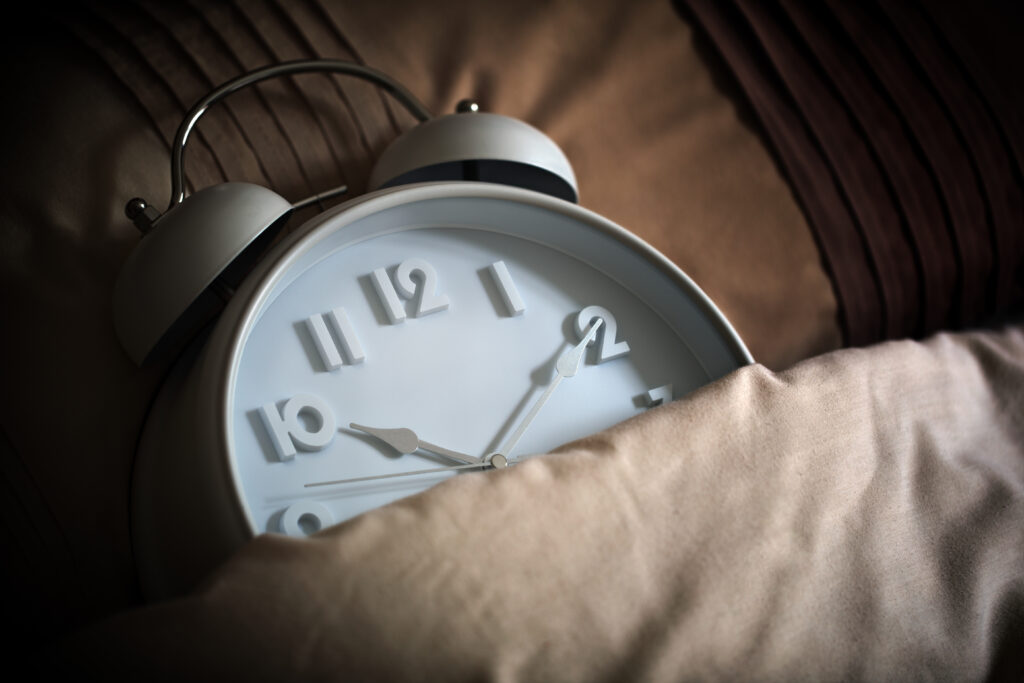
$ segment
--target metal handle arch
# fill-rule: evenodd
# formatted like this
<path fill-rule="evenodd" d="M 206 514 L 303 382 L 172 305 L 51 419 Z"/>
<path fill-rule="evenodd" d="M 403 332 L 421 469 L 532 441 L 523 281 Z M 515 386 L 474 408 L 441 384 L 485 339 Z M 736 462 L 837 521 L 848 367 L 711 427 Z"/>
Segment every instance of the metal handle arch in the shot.
<path fill-rule="evenodd" d="M 272 78 L 307 73 L 334 73 L 353 76 L 374 83 L 392 96 L 421 123 L 433 117 L 423 104 L 406 88 L 383 72 L 360 64 L 338 60 L 315 59 L 290 61 L 251 71 L 221 85 L 206 95 L 192 106 L 177 130 L 171 152 L 171 198 L 168 209 L 173 208 L 185 199 L 184 165 L 184 153 L 190 134 L 209 107 L 231 94 L 249 86 Z M 296 205 L 306 204 L 306 199 Z M 323 194 L 309 198 L 314 200 Z"/>

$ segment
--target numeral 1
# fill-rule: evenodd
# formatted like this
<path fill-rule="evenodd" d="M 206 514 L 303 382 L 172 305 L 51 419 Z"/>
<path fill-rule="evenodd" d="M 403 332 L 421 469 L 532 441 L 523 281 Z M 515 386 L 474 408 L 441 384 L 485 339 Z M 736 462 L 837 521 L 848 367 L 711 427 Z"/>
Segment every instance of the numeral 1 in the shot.
<path fill-rule="evenodd" d="M 520 316 L 525 310 L 525 305 L 512 279 L 507 267 L 504 262 L 499 260 L 489 267 L 499 292 L 501 295 L 510 316 Z"/>
<path fill-rule="evenodd" d="M 344 308 L 339 307 L 325 314 L 312 316 L 305 321 L 325 367 L 330 371 L 340 368 L 343 363 L 342 352 L 351 364 L 358 364 L 365 360 L 365 353 L 356 334 L 353 326 Z M 337 345 L 328 328 L 328 321 L 337 338 Z"/>
<path fill-rule="evenodd" d="M 593 319 L 600 317 L 603 321 L 602 328 L 597 331 L 598 339 L 591 343 L 600 343 L 597 356 L 597 364 L 624 356 L 630 352 L 629 344 L 625 341 L 616 341 L 617 333 L 617 324 L 613 315 L 605 308 L 594 305 L 582 309 L 577 316 L 574 325 L 578 339 L 582 340 Z"/>

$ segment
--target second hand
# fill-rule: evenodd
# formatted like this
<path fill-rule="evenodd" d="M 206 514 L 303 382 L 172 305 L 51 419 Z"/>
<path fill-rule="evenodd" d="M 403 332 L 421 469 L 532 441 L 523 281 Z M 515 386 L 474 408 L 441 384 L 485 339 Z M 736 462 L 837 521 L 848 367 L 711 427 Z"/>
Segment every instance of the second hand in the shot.
<path fill-rule="evenodd" d="M 413 471 L 361 477 L 328 481 L 304 484 L 305 488 L 333 485 L 391 478 L 474 468 L 494 467 L 499 469 L 518 462 L 506 460 L 503 456 L 497 455 L 487 462 L 474 463 L 461 465 L 432 468 Z"/>

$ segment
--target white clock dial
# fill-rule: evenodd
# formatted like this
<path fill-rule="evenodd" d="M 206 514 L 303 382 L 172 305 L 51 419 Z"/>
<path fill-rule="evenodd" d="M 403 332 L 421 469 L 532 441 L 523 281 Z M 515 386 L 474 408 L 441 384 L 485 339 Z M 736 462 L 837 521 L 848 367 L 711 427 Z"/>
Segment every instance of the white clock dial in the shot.
<path fill-rule="evenodd" d="M 706 296 L 674 265 L 627 231 L 577 205 L 526 190 L 483 183 L 441 183 L 399 187 L 356 199 L 314 219 L 288 237 L 246 277 L 208 335 L 198 338 L 168 377 L 141 438 L 133 485 L 133 540 L 144 590 L 151 597 L 168 597 L 192 586 L 253 535 L 266 532 L 303 536 L 456 476 L 478 476 L 482 461 L 499 466 L 598 431 L 689 392 L 752 360 L 740 339 Z"/>
<path fill-rule="evenodd" d="M 607 427 L 704 384 L 744 362 L 745 350 L 711 305 L 685 277 L 635 238 L 588 212 L 519 189 L 453 185 L 404 189 L 323 219 L 271 266 L 237 322 L 223 408 L 228 464 L 252 530 L 304 535 L 475 469 L 472 463 L 499 451 L 545 392 L 550 392 L 506 459 L 539 453 Z M 577 373 L 559 378 L 555 362 L 581 340 L 598 318 L 602 321 Z"/>

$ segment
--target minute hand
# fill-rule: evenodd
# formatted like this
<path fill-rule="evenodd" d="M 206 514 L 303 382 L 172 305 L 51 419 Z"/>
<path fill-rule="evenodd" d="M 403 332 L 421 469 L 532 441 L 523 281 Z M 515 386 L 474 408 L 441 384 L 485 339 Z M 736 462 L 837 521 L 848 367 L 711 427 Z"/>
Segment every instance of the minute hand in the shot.
<path fill-rule="evenodd" d="M 535 403 L 529 412 L 516 429 L 506 441 L 498 452 L 506 457 L 510 457 L 514 448 L 534 419 L 561 381 L 565 378 L 574 376 L 578 371 L 588 344 L 595 338 L 598 329 L 604 321 L 598 318 L 593 323 L 584 337 L 576 346 L 568 350 L 559 357 L 555 365 L 556 376 Z"/>

